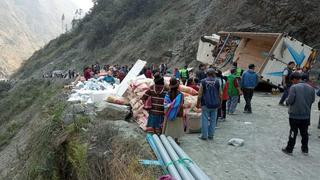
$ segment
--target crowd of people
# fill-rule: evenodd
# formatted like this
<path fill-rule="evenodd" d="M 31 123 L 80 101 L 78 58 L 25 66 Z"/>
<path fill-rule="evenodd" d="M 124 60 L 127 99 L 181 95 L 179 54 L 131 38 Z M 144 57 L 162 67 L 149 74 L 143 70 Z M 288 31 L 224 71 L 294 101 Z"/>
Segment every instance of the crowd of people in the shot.
<path fill-rule="evenodd" d="M 148 120 L 147 129 L 149 133 L 163 133 L 168 136 L 172 136 L 179 144 L 179 138 L 183 135 L 183 131 L 185 124 L 183 119 L 184 115 L 183 109 L 184 103 L 184 97 L 183 93 L 179 91 L 179 84 L 184 84 L 198 91 L 198 95 L 197 108 L 201 108 L 201 135 L 198 137 L 202 140 L 210 140 L 214 138 L 215 129 L 218 121 L 225 121 L 227 115 L 235 115 L 237 105 L 240 101 L 240 97 L 243 96 L 245 103 L 243 113 L 253 113 L 253 108 L 251 102 L 254 94 L 254 90 L 257 86 L 260 80 L 260 76 L 255 71 L 255 64 L 250 64 L 247 70 L 240 69 L 235 62 L 230 70 L 230 74 L 224 77 L 221 71 L 211 66 L 200 65 L 195 74 L 189 72 L 187 66 L 180 69 L 175 68 L 171 77 L 169 88 L 164 87 L 163 73 L 151 70 L 151 68 L 147 68 L 147 73 L 149 69 L 156 75 L 148 76 L 154 78 L 155 85 L 145 94 L 143 99 L 146 107 L 146 103 L 151 103 L 149 111 L 150 115 Z M 289 109 L 290 134 L 288 144 L 282 151 L 290 155 L 294 147 L 297 134 L 299 129 L 302 137 L 302 145 L 301 149 L 304 154 L 308 154 L 308 127 L 310 123 L 311 106 L 315 100 L 315 89 L 308 84 L 309 78 L 308 68 L 302 69 L 293 62 L 290 62 L 287 67 L 283 70 L 283 88 L 284 92 L 280 100 L 279 105 L 283 106 L 287 105 Z M 320 91 L 316 94 L 320 97 Z M 320 120 L 318 128 L 320 129 Z"/>
<path fill-rule="evenodd" d="M 252 113 L 251 102 L 254 88 L 256 87 L 259 81 L 258 75 L 254 72 L 255 66 L 251 64 L 248 70 L 244 72 L 234 63 L 230 71 L 230 75 L 224 77 L 221 71 L 211 66 L 200 65 L 198 70 L 194 73 L 185 66 L 181 69 L 175 68 L 171 77 L 169 87 L 165 87 L 163 77 L 168 72 L 154 71 L 151 66 L 145 69 L 146 77 L 153 77 L 155 85 L 150 88 L 144 95 L 143 100 L 145 103 L 145 108 L 149 110 L 149 117 L 147 127 L 147 131 L 151 133 L 164 133 L 165 135 L 173 137 L 179 144 L 179 138 L 183 135 L 185 126 L 184 119 L 186 113 L 184 112 L 184 94 L 179 91 L 179 85 L 182 84 L 192 88 L 198 92 L 197 108 L 202 110 L 201 115 L 202 132 L 199 138 L 203 140 L 213 139 L 214 133 L 218 119 L 225 121 L 227 114 L 234 116 L 240 95 L 244 94 L 246 103 L 246 106 L 244 110 L 245 113 Z"/>
<path fill-rule="evenodd" d="M 84 67 L 83 73 L 84 75 L 85 80 L 87 80 L 93 78 L 97 78 L 101 75 L 103 75 L 105 81 L 111 84 L 114 84 L 115 82 L 115 77 L 117 80 L 118 78 L 120 82 L 122 81 L 133 66 L 133 64 L 130 68 L 128 65 L 121 66 L 117 64 L 112 66 L 108 65 L 104 65 L 102 69 L 99 63 L 95 63 L 94 65 Z"/>
<path fill-rule="evenodd" d="M 253 113 L 253 108 L 251 102 L 254 94 L 254 90 L 257 86 L 260 80 L 260 76 L 255 72 L 255 65 L 251 63 L 246 71 L 238 67 L 237 62 L 234 62 L 229 74 L 224 76 L 221 70 L 217 69 L 213 66 L 199 65 L 199 68 L 194 74 L 192 69 L 185 66 L 180 69 L 176 68 L 171 72 L 166 64 L 145 66 L 140 73 L 148 78 L 154 79 L 154 84 L 143 96 L 144 107 L 149 113 L 147 125 L 147 132 L 159 134 L 163 133 L 168 136 L 173 137 L 178 144 L 180 139 L 183 135 L 186 128 L 184 106 L 184 93 L 180 92 L 179 88 L 180 84 L 188 86 L 198 92 L 196 108 L 201 109 L 201 135 L 198 137 L 202 140 L 213 140 L 218 121 L 225 121 L 227 115 L 234 116 L 241 96 L 243 96 L 245 103 L 243 113 Z M 308 127 L 310 123 L 311 106 L 315 100 L 315 89 L 308 84 L 309 78 L 308 68 L 302 69 L 293 62 L 289 62 L 287 66 L 283 71 L 283 80 L 282 84 L 284 92 L 280 100 L 279 105 L 289 107 L 289 115 L 290 133 L 288 143 L 286 147 L 281 150 L 285 153 L 291 154 L 295 144 L 297 134 L 299 129 L 302 137 L 302 145 L 301 149 L 304 154 L 308 154 Z M 105 65 L 101 70 L 99 64 L 97 63 L 89 67 L 84 68 L 84 76 L 86 80 L 98 76 L 102 73 L 106 82 L 114 84 L 116 78 L 121 82 L 132 67 L 115 65 L 113 66 Z M 164 76 L 171 76 L 169 86 L 165 87 Z M 320 97 L 320 91 L 316 94 Z M 320 120 L 318 128 L 320 129 Z"/>

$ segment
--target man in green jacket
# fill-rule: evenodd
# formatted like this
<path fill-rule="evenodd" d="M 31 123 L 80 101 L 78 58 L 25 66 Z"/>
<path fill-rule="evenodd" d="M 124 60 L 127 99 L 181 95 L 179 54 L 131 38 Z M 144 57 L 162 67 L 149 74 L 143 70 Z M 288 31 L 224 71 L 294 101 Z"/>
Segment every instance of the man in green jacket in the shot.
<path fill-rule="evenodd" d="M 189 73 L 187 69 L 187 66 L 183 66 L 185 67 L 181 69 L 180 72 L 180 77 L 182 81 L 183 85 L 186 85 L 187 80 L 188 82 L 189 77 Z"/>
<path fill-rule="evenodd" d="M 240 94 L 241 95 L 242 95 L 242 91 L 241 90 L 239 81 L 236 75 L 236 69 L 231 69 L 231 74 L 227 77 L 228 79 L 229 86 L 228 91 L 229 99 L 227 103 L 227 110 L 228 114 L 234 114 L 236 109 Z"/>

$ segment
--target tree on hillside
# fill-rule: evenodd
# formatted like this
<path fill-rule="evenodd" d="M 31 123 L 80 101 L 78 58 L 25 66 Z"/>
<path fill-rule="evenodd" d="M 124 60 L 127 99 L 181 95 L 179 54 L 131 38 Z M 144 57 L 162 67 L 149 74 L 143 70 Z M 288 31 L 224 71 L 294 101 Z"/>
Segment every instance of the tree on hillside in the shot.
<path fill-rule="evenodd" d="M 63 14 L 61 18 L 62 23 L 62 27 L 61 25 L 62 28 L 62 31 L 64 31 L 64 25 L 65 15 Z"/>

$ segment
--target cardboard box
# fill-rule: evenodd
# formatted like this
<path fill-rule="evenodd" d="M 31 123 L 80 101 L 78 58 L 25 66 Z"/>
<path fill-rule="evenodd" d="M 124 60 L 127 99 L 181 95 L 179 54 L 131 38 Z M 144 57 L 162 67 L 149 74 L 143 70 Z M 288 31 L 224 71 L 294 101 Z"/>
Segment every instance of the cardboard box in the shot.
<path fill-rule="evenodd" d="M 187 115 L 186 121 L 187 126 L 186 133 L 200 133 L 201 131 L 201 113 L 191 112 L 190 111 Z"/>

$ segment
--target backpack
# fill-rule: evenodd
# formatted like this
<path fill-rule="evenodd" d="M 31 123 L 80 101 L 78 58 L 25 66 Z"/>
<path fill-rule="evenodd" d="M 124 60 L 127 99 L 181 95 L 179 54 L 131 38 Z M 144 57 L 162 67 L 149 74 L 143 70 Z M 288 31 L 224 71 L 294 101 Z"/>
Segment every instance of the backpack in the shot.
<path fill-rule="evenodd" d="M 219 90 L 220 86 L 218 80 L 214 79 L 204 79 L 202 83 L 203 89 L 203 93 L 202 100 L 205 106 L 206 104 L 207 108 L 212 109 L 219 108 L 220 106 L 220 101 Z"/>

